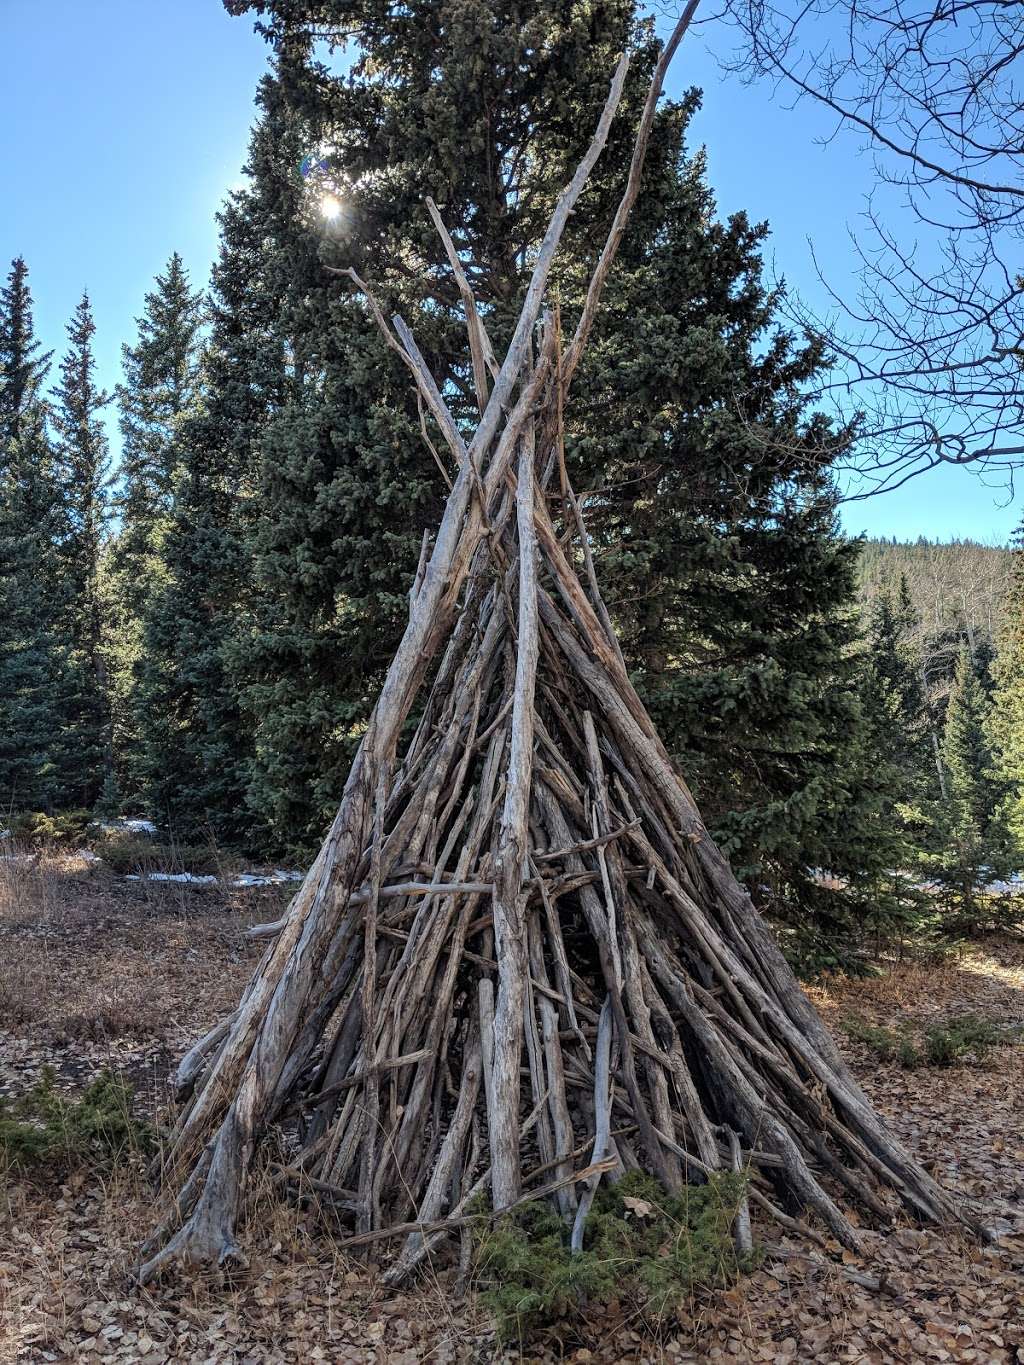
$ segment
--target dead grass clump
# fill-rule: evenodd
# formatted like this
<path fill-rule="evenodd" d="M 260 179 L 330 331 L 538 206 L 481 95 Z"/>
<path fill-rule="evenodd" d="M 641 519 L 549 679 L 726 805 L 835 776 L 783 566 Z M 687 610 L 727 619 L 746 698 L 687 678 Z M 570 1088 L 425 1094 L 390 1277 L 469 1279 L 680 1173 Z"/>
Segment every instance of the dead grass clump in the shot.
<path fill-rule="evenodd" d="M 47 852 L 36 849 L 18 840 L 5 839 L 0 847 L 0 923 L 10 924 L 20 922 L 49 920 L 60 902 L 60 872 L 53 859 Z"/>
<path fill-rule="evenodd" d="M 223 876 L 233 863 L 213 844 L 158 843 L 144 837 L 113 832 L 105 835 L 95 843 L 94 850 L 109 868 L 118 873 L 141 875 L 155 871 L 170 873 L 185 873 L 195 876 Z"/>

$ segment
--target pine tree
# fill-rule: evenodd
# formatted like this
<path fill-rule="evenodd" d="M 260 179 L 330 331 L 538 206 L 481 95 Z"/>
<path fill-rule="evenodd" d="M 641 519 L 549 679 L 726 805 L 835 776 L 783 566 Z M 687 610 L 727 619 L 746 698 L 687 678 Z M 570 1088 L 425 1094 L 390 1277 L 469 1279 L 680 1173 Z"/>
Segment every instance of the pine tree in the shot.
<path fill-rule="evenodd" d="M 66 648 L 66 669 L 62 684 L 63 713 L 58 764 L 62 805 L 93 807 L 101 792 L 111 759 L 110 716 L 101 583 L 101 562 L 108 530 L 111 471 L 108 441 L 100 415 L 110 397 L 96 387 L 93 339 L 96 330 L 88 294 L 84 294 L 67 329 L 69 348 L 60 365 L 60 383 L 54 390 L 55 451 L 62 523 L 59 552 L 61 578 L 60 629 Z"/>
<path fill-rule="evenodd" d="M 998 651 L 994 670 L 996 685 L 992 722 L 992 729 L 1000 759 L 1000 773 L 1007 786 L 1003 815 L 1015 843 L 1015 861 L 1018 868 L 1024 867 L 1024 523 L 1016 532 L 1014 564 L 1007 602 L 1006 621 L 998 642 Z"/>
<path fill-rule="evenodd" d="M 0 802 L 23 809 L 48 809 L 57 791 L 54 744 L 62 720 L 58 697 L 64 657 L 56 634 L 55 549 L 59 534 L 53 455 L 48 429 L 48 415 L 43 389 L 51 360 L 35 337 L 27 266 L 21 257 L 15 259 L 0 295 Z"/>
<path fill-rule="evenodd" d="M 293 230 L 288 218 L 291 162 L 281 171 L 281 158 L 286 132 L 265 115 L 253 130 L 246 169 L 251 185 L 232 194 L 219 215 L 222 247 L 213 271 L 208 309 L 210 332 L 203 359 L 203 403 L 187 426 L 165 555 L 172 580 L 165 597 L 163 654 L 179 661 L 167 675 L 166 702 L 179 718 L 179 743 L 174 761 L 167 765 L 163 801 L 182 829 L 201 822 L 227 841 L 265 844 L 264 818 L 246 800 L 255 760 L 256 735 L 266 724 L 258 709 L 242 708 L 241 698 L 261 681 L 253 666 L 252 643 L 260 598 L 254 591 L 252 553 L 260 516 L 259 444 L 266 427 L 284 401 L 289 385 L 289 347 L 281 331 L 280 299 L 290 285 L 286 255 L 267 246 Z"/>
<path fill-rule="evenodd" d="M 276 52 L 276 69 L 260 90 L 265 127 L 283 138 L 278 156 L 253 169 L 259 200 L 277 209 L 265 221 L 281 284 L 273 327 L 289 355 L 288 385 L 260 443 L 260 519 L 253 538 L 254 578 L 259 587 L 246 693 L 258 732 L 252 800 L 286 839 L 310 839 L 330 811 L 407 609 L 405 594 L 425 530 L 435 525 L 443 488 L 397 360 L 384 346 L 361 298 L 337 271 L 353 265 L 371 285 L 386 315 L 399 310 L 458 415 L 472 413 L 472 375 L 451 358 L 462 354 L 463 315 L 423 200 L 432 195 L 463 254 L 497 350 L 501 350 L 545 216 L 593 124 L 617 51 L 635 53 L 627 100 L 587 194 L 576 210 L 557 273 L 566 332 L 623 182 L 639 98 L 655 55 L 651 32 L 625 0 L 568 8 L 560 4 L 412 3 L 406 7 L 324 0 L 311 6 L 257 5 Z M 772 861 L 779 890 L 807 892 L 806 867 L 851 865 L 869 842 L 871 802 L 845 760 L 860 719 L 852 598 L 855 551 L 838 536 L 830 466 L 848 437 L 805 413 L 802 391 L 823 357 L 774 329 L 776 300 L 760 278 L 764 231 L 740 215 L 718 223 L 699 157 L 687 161 L 682 140 L 695 95 L 660 112 L 640 200 L 606 295 L 607 310 L 576 385 L 566 452 L 576 484 L 586 492 L 599 569 L 645 701 L 690 772 L 717 834 L 748 873 Z M 311 34 L 355 31 L 361 52 L 350 79 L 336 79 L 320 61 Z"/>
<path fill-rule="evenodd" d="M 895 603 L 887 590 L 879 591 L 872 604 L 867 637 L 867 659 L 866 698 L 877 736 L 878 749 L 897 770 L 899 800 L 909 807 L 936 795 L 935 770 L 931 760 L 928 711 L 919 663 L 912 641 L 917 622 L 917 615 L 909 596 L 905 577 L 901 575 Z"/>
<path fill-rule="evenodd" d="M 123 347 L 124 382 L 117 388 L 123 441 L 119 504 L 121 523 L 111 562 L 115 619 L 112 625 L 115 769 L 119 788 L 129 799 L 144 799 L 160 787 L 162 766 L 181 739 L 178 724 L 162 705 L 163 671 L 169 662 L 161 629 L 149 623 L 165 613 L 169 585 L 165 551 L 175 485 L 183 459 L 183 434 L 200 401 L 199 353 L 203 294 L 192 290 L 182 259 L 176 252 L 146 298 L 135 345 Z"/>
<path fill-rule="evenodd" d="M 1012 860 L 1011 839 L 1000 814 L 1006 787 L 999 778 L 989 736 L 990 708 L 983 681 L 965 644 L 961 649 L 947 709 L 942 751 L 948 796 L 941 805 L 936 830 L 938 875 L 957 926 L 972 929 L 982 927 L 986 916 L 981 891 L 991 880 L 1007 877 Z"/>

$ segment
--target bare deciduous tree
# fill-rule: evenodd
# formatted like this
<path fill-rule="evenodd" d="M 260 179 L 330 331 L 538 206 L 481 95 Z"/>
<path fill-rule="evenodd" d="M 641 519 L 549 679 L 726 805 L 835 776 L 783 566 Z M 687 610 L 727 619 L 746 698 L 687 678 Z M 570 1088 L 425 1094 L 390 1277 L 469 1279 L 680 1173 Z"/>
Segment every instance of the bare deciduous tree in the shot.
<path fill-rule="evenodd" d="M 834 119 L 834 132 L 853 131 L 872 155 L 878 180 L 854 240 L 860 270 L 852 291 L 823 275 L 824 308 L 789 300 L 793 319 L 826 341 L 838 364 L 822 396 L 847 418 L 854 409 L 862 414 L 855 459 L 862 476 L 861 494 L 897 486 L 938 464 L 971 465 L 1012 489 L 1014 473 L 1024 462 L 1022 362 L 1024 358 L 1024 64 L 1024 7 L 1013 0 L 727 0 L 718 20 L 739 28 L 743 41 L 724 63 L 748 79 L 769 78 L 780 96 L 815 102 Z"/>

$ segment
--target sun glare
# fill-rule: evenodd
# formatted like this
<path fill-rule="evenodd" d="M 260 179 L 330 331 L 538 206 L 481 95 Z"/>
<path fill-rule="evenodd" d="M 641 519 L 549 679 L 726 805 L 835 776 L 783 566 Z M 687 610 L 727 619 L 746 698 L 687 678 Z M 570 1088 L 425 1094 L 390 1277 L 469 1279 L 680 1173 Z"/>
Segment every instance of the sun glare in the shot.
<path fill-rule="evenodd" d="M 320 213 L 322 217 L 328 220 L 334 220 L 340 215 L 342 206 L 337 197 L 332 194 L 326 194 L 322 196 L 320 203 Z"/>

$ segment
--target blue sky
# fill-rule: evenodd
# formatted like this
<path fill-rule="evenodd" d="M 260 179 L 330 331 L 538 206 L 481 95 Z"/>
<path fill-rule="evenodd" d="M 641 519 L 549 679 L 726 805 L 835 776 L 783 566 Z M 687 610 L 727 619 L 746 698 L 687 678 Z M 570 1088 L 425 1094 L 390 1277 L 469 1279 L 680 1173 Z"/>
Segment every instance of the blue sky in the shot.
<path fill-rule="evenodd" d="M 0 85 L 1 126 L 22 130 L 8 140 L 0 170 L 0 265 L 23 253 L 30 267 L 38 330 L 46 346 L 63 349 L 65 323 L 86 285 L 95 305 L 99 375 L 108 388 L 119 379 L 121 342 L 132 339 L 144 293 L 173 250 L 181 252 L 197 283 L 204 282 L 217 245 L 215 213 L 224 193 L 241 175 L 257 80 L 265 67 L 266 51 L 249 18 L 233 19 L 213 0 L 0 0 L 0 39 L 5 79 Z M 813 107 L 790 109 L 763 84 L 750 88 L 722 74 L 700 37 L 689 36 L 679 51 L 668 85 L 672 94 L 693 83 L 704 86 L 704 108 L 691 128 L 691 144 L 707 146 L 709 174 L 723 214 L 741 208 L 772 226 L 768 263 L 813 302 L 819 289 L 812 270 L 809 237 L 829 275 L 842 284 L 852 276 L 849 238 L 874 179 L 871 163 L 848 137 L 817 145 L 832 129 Z M 1021 517 L 1021 505 L 967 471 L 947 469 L 914 480 L 904 489 L 845 506 L 843 520 L 849 531 L 909 538 L 965 536 L 1005 540 Z"/>

